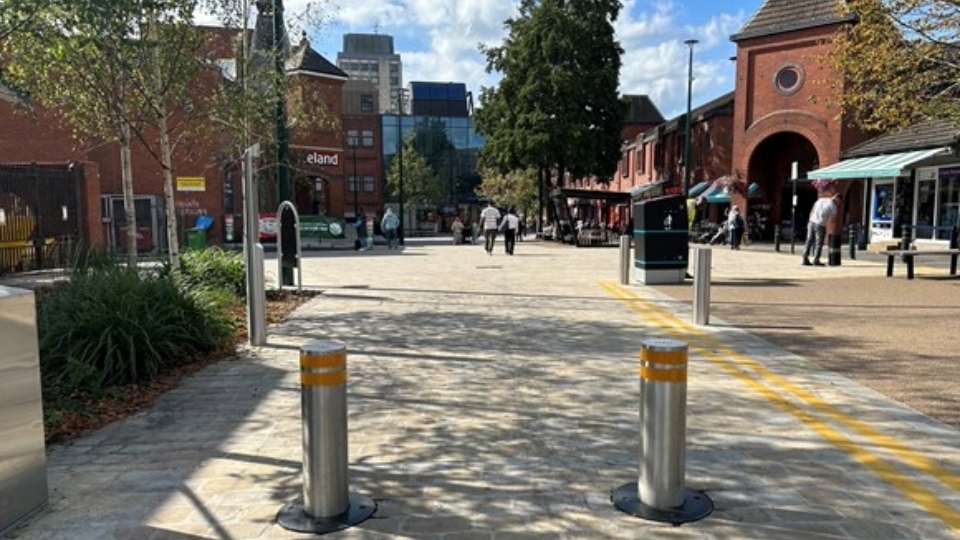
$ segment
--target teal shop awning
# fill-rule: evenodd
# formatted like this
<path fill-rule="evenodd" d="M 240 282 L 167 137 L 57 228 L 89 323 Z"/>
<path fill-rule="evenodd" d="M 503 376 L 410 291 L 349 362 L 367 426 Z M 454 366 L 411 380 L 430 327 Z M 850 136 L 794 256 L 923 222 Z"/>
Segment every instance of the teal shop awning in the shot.
<path fill-rule="evenodd" d="M 702 196 L 707 203 L 722 203 L 728 204 L 732 201 L 730 196 L 722 187 L 716 186 Z M 747 189 L 747 197 L 754 197 L 759 193 L 760 185 L 754 182 L 749 185 Z"/>
<path fill-rule="evenodd" d="M 695 198 L 701 194 L 711 185 L 711 181 L 702 181 L 689 188 L 688 193 L 688 198 Z"/>
<path fill-rule="evenodd" d="M 808 180 L 829 179 L 849 179 L 895 177 L 906 175 L 906 168 L 927 158 L 950 151 L 950 148 L 937 148 L 884 155 L 844 160 L 832 165 L 808 172 L 807 176 Z"/>

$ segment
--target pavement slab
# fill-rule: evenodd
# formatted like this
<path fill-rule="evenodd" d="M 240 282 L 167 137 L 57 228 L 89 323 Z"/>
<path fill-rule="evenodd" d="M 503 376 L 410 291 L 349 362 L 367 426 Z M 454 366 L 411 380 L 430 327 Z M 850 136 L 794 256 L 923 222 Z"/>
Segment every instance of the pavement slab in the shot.
<path fill-rule="evenodd" d="M 339 340 L 348 346 L 349 464 L 351 491 L 372 497 L 379 507 L 371 519 L 334 535 L 345 539 L 503 539 L 958 538 L 960 527 L 960 432 L 952 420 L 957 400 L 924 411 L 907 399 L 930 390 L 886 391 L 876 367 L 867 365 L 866 383 L 849 359 L 894 354 L 864 323 L 938 308 L 951 314 L 958 281 L 931 278 L 943 269 L 917 270 L 919 279 L 885 278 L 883 261 L 862 259 L 839 267 L 800 267 L 797 258 L 752 246 L 743 251 L 714 250 L 711 325 L 692 325 L 691 282 L 661 287 L 618 283 L 617 249 L 581 249 L 545 242 L 520 242 L 514 256 L 439 239 L 411 239 L 399 250 L 307 252 L 303 262 L 303 286 L 322 293 L 270 330 L 266 347 L 240 347 L 235 358 L 210 366 L 161 398 L 152 409 L 73 442 L 49 448 L 50 504 L 7 535 L 17 539 L 303 539 L 275 524 L 276 512 L 303 490 L 298 349 L 313 340 Z M 675 526 L 634 518 L 615 509 L 610 491 L 638 478 L 639 425 L 638 352 L 645 341 L 666 336 L 688 344 L 685 483 L 713 499 L 714 512 L 701 521 Z M 900 382 L 951 379 L 938 366 L 950 365 L 947 351 L 916 348 L 933 359 L 919 367 Z M 874 317 L 863 317 L 863 300 L 853 294 L 863 283 L 885 290 Z M 858 326 L 830 333 L 846 316 Z M 808 314 L 808 309 L 827 314 L 828 326 Z M 275 277 L 275 259 L 266 268 Z"/>

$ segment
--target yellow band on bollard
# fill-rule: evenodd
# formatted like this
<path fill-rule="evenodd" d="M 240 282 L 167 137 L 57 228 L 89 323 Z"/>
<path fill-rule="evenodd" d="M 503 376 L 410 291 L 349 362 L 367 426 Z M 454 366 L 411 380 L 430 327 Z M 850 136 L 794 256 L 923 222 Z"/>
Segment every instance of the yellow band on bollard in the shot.
<path fill-rule="evenodd" d="M 347 371 L 336 371 L 338 372 L 324 373 L 319 373 L 301 372 L 301 382 L 302 386 L 335 386 L 345 384 L 347 379 Z"/>
<path fill-rule="evenodd" d="M 646 366 L 642 366 L 639 371 L 640 378 L 654 382 L 687 382 L 688 376 L 687 369 L 656 369 Z"/>
<path fill-rule="evenodd" d="M 343 367 L 346 363 L 346 352 L 341 352 L 329 353 L 321 355 L 315 355 L 303 352 L 301 352 L 300 361 L 301 368 L 322 368 Z"/>
<path fill-rule="evenodd" d="M 644 349 L 641 352 L 641 360 L 645 361 L 652 364 L 670 364 L 674 365 L 687 363 L 687 350 L 667 351 Z"/>

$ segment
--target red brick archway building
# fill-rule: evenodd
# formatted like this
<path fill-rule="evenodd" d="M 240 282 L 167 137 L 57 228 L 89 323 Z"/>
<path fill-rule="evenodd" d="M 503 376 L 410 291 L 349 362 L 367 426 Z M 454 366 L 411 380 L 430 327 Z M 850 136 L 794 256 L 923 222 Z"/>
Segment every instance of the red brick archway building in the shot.
<path fill-rule="evenodd" d="M 732 175 L 744 187 L 753 181 L 761 185 L 771 223 L 782 223 L 790 219 L 792 200 L 792 164 L 797 162 L 798 177 L 805 178 L 807 172 L 839 161 L 842 151 L 865 140 L 867 135 L 852 126 L 836 106 L 836 94 L 842 90 L 840 75 L 824 61 L 831 48 L 831 37 L 844 25 L 852 22 L 851 18 L 838 14 L 836 0 L 767 0 L 732 40 L 737 44 L 735 105 L 732 160 Z M 803 216 L 818 196 L 810 183 L 800 182 L 797 186 L 797 209 Z M 848 200 L 846 204 L 851 219 L 859 220 L 862 203 Z M 859 200 L 858 181 L 841 186 Z M 733 198 L 733 203 L 745 208 L 747 202 L 741 194 Z"/>

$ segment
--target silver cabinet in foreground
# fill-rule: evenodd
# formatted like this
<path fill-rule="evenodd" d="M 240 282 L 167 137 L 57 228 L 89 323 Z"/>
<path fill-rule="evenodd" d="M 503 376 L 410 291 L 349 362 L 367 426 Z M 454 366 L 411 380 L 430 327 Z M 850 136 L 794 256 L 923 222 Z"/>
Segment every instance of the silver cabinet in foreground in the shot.
<path fill-rule="evenodd" d="M 32 291 L 0 286 L 0 381 L 0 533 L 45 503 L 48 495 L 45 450 L 35 299 Z"/>

